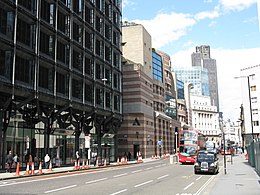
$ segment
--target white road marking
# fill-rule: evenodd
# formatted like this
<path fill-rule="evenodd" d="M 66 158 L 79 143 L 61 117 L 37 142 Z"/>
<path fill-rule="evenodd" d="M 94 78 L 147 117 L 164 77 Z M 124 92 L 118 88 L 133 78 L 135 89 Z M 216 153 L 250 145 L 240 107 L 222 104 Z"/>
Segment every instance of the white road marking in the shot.
<path fill-rule="evenodd" d="M 133 187 L 139 187 L 146 184 L 153 182 L 153 180 L 149 180 L 149 181 L 139 184 L 138 184 Z"/>
<path fill-rule="evenodd" d="M 116 192 L 112 194 L 109 195 L 114 195 L 122 193 L 126 191 L 127 191 L 127 189 L 123 189 L 123 190 Z"/>
<path fill-rule="evenodd" d="M 197 178 L 196 181 L 200 180 L 202 177 L 203 176 L 201 176 Z"/>
<path fill-rule="evenodd" d="M 86 182 L 84 183 L 89 184 L 101 181 L 108 179 L 109 178 L 102 178 L 100 179 L 94 180 Z"/>
<path fill-rule="evenodd" d="M 193 182 L 191 183 L 187 186 L 183 189 L 185 190 L 188 189 L 190 187 L 195 183 Z"/>
<path fill-rule="evenodd" d="M 59 188 L 47 191 L 43 192 L 46 194 L 49 193 L 63 190 L 75 187 L 78 185 L 70 185 L 72 186 L 68 186 L 61 188 Z"/>
<path fill-rule="evenodd" d="M 22 181 L 10 183 L 2 184 L 0 184 L 0 187 L 10 186 L 11 185 L 15 185 L 29 183 L 38 182 L 50 180 L 61 179 L 59 178 L 74 177 L 79 175 L 77 174 L 73 174 L 71 175 L 64 175 L 47 178 L 43 178 L 31 180 Z M 92 174 L 104 172 L 107 170 L 102 170 L 97 172 L 92 172 L 80 173 L 80 175 Z"/>
<path fill-rule="evenodd" d="M 157 179 L 161 179 L 169 176 L 168 174 L 163 176 L 157 178 Z"/>
<path fill-rule="evenodd" d="M 210 177 L 206 183 L 193 195 L 198 195 L 208 186 L 210 182 L 214 179 L 215 175 L 211 177 Z"/>
<path fill-rule="evenodd" d="M 123 176 L 128 174 L 129 173 L 125 173 L 121 174 L 113 176 L 114 177 L 118 177 Z"/>
<path fill-rule="evenodd" d="M 135 173 L 143 171 L 141 170 L 135 170 L 137 171 L 132 171 L 132 173 Z"/>
<path fill-rule="evenodd" d="M 145 168 L 145 170 L 149 170 L 153 168 L 154 167 L 147 167 L 149 168 Z"/>

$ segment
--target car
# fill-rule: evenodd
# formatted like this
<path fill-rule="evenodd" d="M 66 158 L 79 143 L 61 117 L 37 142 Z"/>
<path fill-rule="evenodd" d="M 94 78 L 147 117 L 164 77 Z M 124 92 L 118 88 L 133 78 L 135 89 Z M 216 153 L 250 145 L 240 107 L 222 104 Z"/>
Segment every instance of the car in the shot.
<path fill-rule="evenodd" d="M 194 172 L 195 174 L 202 173 L 206 173 L 217 174 L 219 171 L 219 160 L 217 154 L 218 153 L 213 152 L 203 151 L 199 151 L 197 155 L 197 158 L 195 163 L 194 164 Z"/>

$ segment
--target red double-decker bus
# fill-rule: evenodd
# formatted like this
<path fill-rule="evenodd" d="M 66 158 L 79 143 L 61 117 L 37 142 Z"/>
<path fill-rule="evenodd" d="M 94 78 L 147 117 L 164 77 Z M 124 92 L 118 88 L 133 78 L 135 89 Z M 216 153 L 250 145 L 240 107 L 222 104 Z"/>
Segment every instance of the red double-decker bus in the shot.
<path fill-rule="evenodd" d="M 184 163 L 195 163 L 196 161 L 197 152 L 200 150 L 204 150 L 205 148 L 206 139 L 204 135 L 200 133 L 196 130 L 180 130 L 179 135 L 179 150 L 178 152 L 179 162 Z"/>

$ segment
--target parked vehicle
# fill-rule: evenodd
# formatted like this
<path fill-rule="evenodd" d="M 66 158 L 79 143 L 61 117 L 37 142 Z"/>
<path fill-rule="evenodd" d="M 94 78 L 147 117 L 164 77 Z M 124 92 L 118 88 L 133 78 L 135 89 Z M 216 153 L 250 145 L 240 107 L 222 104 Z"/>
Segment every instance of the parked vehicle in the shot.
<path fill-rule="evenodd" d="M 217 174 L 219 171 L 219 162 L 218 158 L 217 153 L 213 152 L 203 151 L 199 151 L 197 156 L 197 160 L 194 165 L 194 172 L 195 174 L 202 173 L 206 173 Z"/>

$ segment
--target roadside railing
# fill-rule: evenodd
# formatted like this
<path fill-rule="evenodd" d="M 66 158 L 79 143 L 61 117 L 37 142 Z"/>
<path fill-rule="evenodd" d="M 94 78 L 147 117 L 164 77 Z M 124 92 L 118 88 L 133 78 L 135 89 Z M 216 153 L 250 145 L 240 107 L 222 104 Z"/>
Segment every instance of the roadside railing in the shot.
<path fill-rule="evenodd" d="M 251 142 L 249 146 L 248 144 L 247 150 L 248 156 L 248 160 L 249 164 L 253 167 L 255 167 L 256 172 L 257 172 L 259 176 L 260 174 L 260 140 L 255 141 L 257 142 Z"/>

